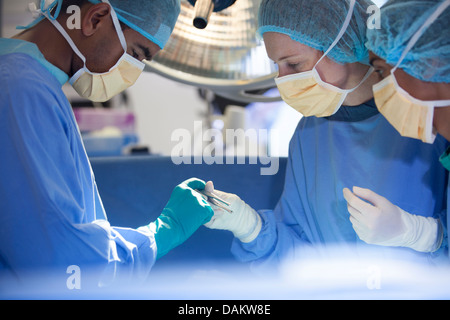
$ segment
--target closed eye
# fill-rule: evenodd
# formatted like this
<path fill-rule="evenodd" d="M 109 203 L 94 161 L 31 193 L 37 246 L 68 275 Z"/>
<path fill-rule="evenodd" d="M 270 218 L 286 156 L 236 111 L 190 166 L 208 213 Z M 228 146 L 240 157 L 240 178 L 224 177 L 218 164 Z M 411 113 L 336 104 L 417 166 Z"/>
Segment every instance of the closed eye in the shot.
<path fill-rule="evenodd" d="M 136 59 L 139 60 L 139 56 L 135 50 L 133 48 L 132 52 L 132 56 Z"/>
<path fill-rule="evenodd" d="M 143 46 L 139 44 L 138 45 L 139 48 L 142 52 L 143 56 L 146 60 L 151 61 L 153 58 L 152 54 L 150 53 L 150 49 L 147 47 Z"/>

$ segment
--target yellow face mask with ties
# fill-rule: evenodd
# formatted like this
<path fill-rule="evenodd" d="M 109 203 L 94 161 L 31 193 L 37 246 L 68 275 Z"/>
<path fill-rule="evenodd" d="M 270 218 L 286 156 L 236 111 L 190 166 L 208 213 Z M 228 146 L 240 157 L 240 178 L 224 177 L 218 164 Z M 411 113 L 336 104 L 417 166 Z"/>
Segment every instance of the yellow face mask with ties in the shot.
<path fill-rule="evenodd" d="M 101 74 L 92 73 L 85 67 L 81 69 L 68 81 L 79 95 L 95 102 L 105 102 L 134 84 L 141 74 L 144 68 L 144 64 L 129 55 L 125 53 L 113 67 L 108 72 Z"/>
<path fill-rule="evenodd" d="M 289 105 L 306 117 L 312 116 L 321 117 L 325 117 L 330 116 L 336 113 L 342 105 L 348 94 L 357 89 L 368 77 L 374 69 L 370 68 L 366 75 L 357 87 L 348 90 L 339 88 L 323 81 L 315 68 L 313 70 L 306 72 L 290 75 L 275 79 L 278 89 L 283 100 Z"/>
<path fill-rule="evenodd" d="M 337 37 L 328 49 L 317 62 L 312 70 L 305 72 L 289 75 L 275 79 L 278 89 L 283 100 L 289 105 L 302 114 L 307 117 L 311 116 L 324 117 L 330 116 L 337 112 L 342 105 L 348 94 L 356 90 L 371 74 L 374 68 L 370 68 L 360 83 L 354 89 L 341 89 L 322 80 L 316 68 L 322 60 L 336 45 L 345 33 L 351 20 L 355 4 L 355 0 L 351 0 L 349 11 L 342 27 Z"/>
<path fill-rule="evenodd" d="M 436 133 L 433 126 L 434 108 L 439 107 L 446 107 L 450 106 L 450 100 L 425 101 L 414 98 L 410 94 L 400 87 L 395 77 L 395 72 L 408 53 L 423 33 L 424 30 L 435 21 L 444 10 L 450 5 L 450 1 L 443 2 L 421 27 L 411 39 L 404 51 L 397 64 L 391 71 L 390 76 L 373 86 L 375 102 L 379 111 L 402 136 L 419 139 L 427 143 L 433 143 L 436 137 Z"/>
<path fill-rule="evenodd" d="M 418 139 L 428 143 L 433 143 L 436 137 L 436 133 L 433 126 L 434 108 L 450 106 L 450 100 L 428 101 L 423 101 L 413 97 L 399 86 L 393 73 L 384 80 L 373 86 L 375 102 L 380 112 L 402 136 Z"/>
<path fill-rule="evenodd" d="M 44 14 L 52 24 L 53 24 L 69 43 L 72 49 L 80 58 L 85 65 L 68 80 L 78 94 L 83 97 L 95 102 L 103 102 L 108 100 L 133 85 L 143 71 L 145 64 L 131 56 L 127 52 L 127 44 L 114 9 L 110 4 L 108 0 L 101 0 L 111 6 L 111 12 L 112 20 L 124 52 L 116 64 L 108 71 L 104 73 L 94 73 L 88 70 L 86 66 L 86 60 L 84 56 L 78 49 L 70 37 L 58 21 L 50 18 L 46 12 Z"/>

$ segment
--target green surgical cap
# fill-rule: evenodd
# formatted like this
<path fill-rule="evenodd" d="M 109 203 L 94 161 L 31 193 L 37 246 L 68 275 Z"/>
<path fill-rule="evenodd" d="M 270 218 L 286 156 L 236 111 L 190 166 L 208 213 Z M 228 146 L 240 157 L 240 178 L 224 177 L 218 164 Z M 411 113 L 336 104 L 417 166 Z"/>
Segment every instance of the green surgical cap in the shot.
<path fill-rule="evenodd" d="M 148 39 L 156 44 L 162 49 L 167 42 L 173 30 L 179 14 L 180 12 L 180 0 L 109 0 L 109 1 L 115 10 L 119 20 Z M 103 1 L 97 0 L 88 0 L 92 3 L 100 3 Z"/>
<path fill-rule="evenodd" d="M 322 52 L 326 52 L 337 37 L 347 16 L 350 5 L 350 0 L 262 0 L 259 13 L 259 34 L 262 35 L 266 32 L 276 32 L 288 35 L 292 39 Z M 357 0 L 351 21 L 345 33 L 338 43 L 327 55 L 336 62 L 342 64 L 358 62 L 368 64 L 368 51 L 365 46 L 367 22 L 369 15 L 367 11 L 370 6 L 375 6 L 373 2 L 368 0 Z"/>
<path fill-rule="evenodd" d="M 443 1 L 431 0 L 393 0 L 387 2 L 381 9 L 381 29 L 376 29 L 368 30 L 367 35 L 368 40 L 366 44 L 369 50 L 386 61 L 389 64 L 396 65 L 409 41 L 424 23 L 433 13 Z M 403 70 L 410 75 L 422 81 L 433 82 L 450 83 L 450 7 L 448 7 L 423 33 L 419 39 L 406 56 L 399 66 Z"/>

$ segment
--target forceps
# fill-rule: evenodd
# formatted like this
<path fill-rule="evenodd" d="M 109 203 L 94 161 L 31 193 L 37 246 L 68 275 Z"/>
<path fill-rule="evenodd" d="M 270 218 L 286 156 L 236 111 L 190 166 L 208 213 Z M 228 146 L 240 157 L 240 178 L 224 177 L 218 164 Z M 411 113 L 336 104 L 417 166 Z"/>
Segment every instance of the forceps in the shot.
<path fill-rule="evenodd" d="M 233 211 L 229 208 L 230 204 L 231 203 L 227 202 L 216 195 L 214 193 L 208 192 L 205 190 L 200 190 L 196 189 L 194 190 L 207 198 L 206 200 L 210 203 L 230 213 L 233 213 Z"/>

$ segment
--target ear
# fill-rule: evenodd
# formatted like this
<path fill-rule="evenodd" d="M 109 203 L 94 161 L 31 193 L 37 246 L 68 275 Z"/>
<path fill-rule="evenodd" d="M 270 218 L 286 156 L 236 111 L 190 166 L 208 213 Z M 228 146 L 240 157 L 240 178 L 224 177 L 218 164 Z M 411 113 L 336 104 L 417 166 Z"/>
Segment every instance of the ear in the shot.
<path fill-rule="evenodd" d="M 109 4 L 105 3 L 100 3 L 89 7 L 84 10 L 86 10 L 83 15 L 81 29 L 83 35 L 89 37 L 96 33 L 99 29 L 99 28 L 108 23 L 111 23 L 111 8 Z"/>

